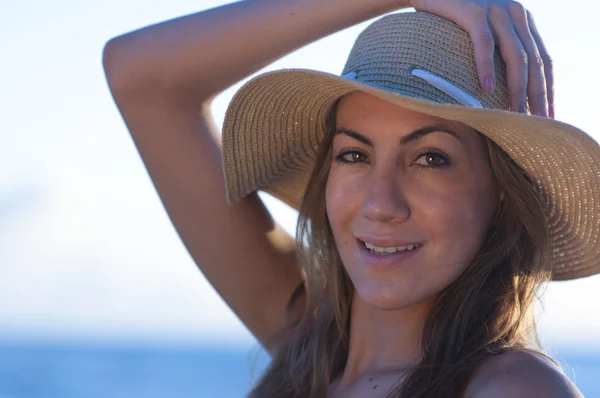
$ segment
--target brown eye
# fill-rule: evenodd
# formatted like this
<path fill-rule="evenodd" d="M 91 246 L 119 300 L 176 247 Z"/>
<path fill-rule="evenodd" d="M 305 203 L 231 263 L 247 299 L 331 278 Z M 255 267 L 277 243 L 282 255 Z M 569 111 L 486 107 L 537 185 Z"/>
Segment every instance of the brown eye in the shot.
<path fill-rule="evenodd" d="M 364 162 L 366 158 L 366 157 L 363 153 L 356 151 L 348 151 L 338 156 L 338 160 L 339 160 L 345 163 L 357 163 Z"/>
<path fill-rule="evenodd" d="M 427 152 L 417 158 L 417 164 L 422 167 L 439 167 L 445 165 L 447 161 L 444 156 L 434 152 Z"/>

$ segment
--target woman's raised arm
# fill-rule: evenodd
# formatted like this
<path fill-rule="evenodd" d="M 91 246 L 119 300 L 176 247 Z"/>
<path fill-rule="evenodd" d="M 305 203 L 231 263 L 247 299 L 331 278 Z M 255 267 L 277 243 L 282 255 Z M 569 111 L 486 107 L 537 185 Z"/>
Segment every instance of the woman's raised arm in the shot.
<path fill-rule="evenodd" d="M 226 205 L 219 135 L 209 110 L 212 97 L 280 57 L 312 41 L 341 29 L 403 6 L 399 1 L 323 0 L 248 0 L 171 20 L 141 29 L 110 40 L 104 48 L 103 63 L 111 92 L 167 212 L 192 257 L 208 280 L 247 327 L 269 351 L 273 351 L 278 342 L 269 340 L 302 313 L 286 309 L 290 296 L 303 279 L 297 266 L 293 239 L 275 224 L 256 194 L 233 206 Z"/>
<path fill-rule="evenodd" d="M 288 309 L 289 297 L 303 279 L 297 266 L 293 239 L 276 226 L 257 195 L 253 194 L 234 206 L 228 206 L 225 200 L 219 133 L 210 114 L 211 99 L 232 85 L 286 54 L 322 37 L 376 16 L 412 5 L 419 9 L 423 0 L 350 0 L 246 0 L 149 26 L 112 39 L 104 47 L 103 62 L 109 86 L 115 101 L 169 216 L 188 250 L 205 276 L 247 327 L 271 353 L 279 342 L 270 340 L 301 315 L 302 311 Z M 484 0 L 478 0 L 479 8 L 472 7 L 473 0 L 452 0 L 456 7 L 448 11 L 447 0 L 426 0 L 427 11 L 448 15 L 454 14 L 462 20 L 487 24 L 487 11 L 480 13 Z M 482 83 L 487 72 L 484 65 L 490 64 L 494 43 L 486 39 L 480 49 Z M 475 43 L 481 42 L 483 34 L 471 32 Z M 527 74 L 527 65 L 522 65 L 520 70 Z M 496 0 L 496 2 L 515 3 L 509 0 Z"/>

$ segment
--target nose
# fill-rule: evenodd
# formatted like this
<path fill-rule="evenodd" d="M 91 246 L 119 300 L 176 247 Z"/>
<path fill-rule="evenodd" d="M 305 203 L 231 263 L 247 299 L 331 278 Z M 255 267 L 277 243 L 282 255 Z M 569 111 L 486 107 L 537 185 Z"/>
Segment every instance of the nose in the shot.
<path fill-rule="evenodd" d="M 380 168 L 374 167 L 368 176 L 367 184 L 365 185 L 364 198 L 361 210 L 362 215 L 372 221 L 377 222 L 400 222 L 406 220 L 410 214 L 410 209 L 406 200 L 405 193 L 401 187 L 402 183 L 397 173 L 393 167 Z"/>

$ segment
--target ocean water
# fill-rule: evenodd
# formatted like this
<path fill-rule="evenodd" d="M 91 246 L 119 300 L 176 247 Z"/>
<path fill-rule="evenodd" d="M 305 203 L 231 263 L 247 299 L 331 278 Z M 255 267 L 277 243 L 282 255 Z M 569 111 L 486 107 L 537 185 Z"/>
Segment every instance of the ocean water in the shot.
<path fill-rule="evenodd" d="M 75 344 L 57 343 L 3 342 L 0 346 L 0 398 L 21 398 L 36 397 L 61 398 L 132 397 L 141 398 L 176 397 L 238 398 L 246 395 L 252 384 L 268 364 L 268 356 L 257 347 L 237 348 L 184 346 L 105 344 L 79 343 Z M 555 358 L 561 362 L 570 378 L 574 380 L 586 397 L 600 398 L 600 351 L 588 352 L 572 349 L 555 352 Z"/>

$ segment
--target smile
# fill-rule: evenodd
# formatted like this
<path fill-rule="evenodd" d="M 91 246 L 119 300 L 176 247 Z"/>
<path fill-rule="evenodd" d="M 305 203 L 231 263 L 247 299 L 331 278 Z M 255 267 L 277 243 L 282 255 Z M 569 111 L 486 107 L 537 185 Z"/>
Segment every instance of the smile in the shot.
<path fill-rule="evenodd" d="M 357 239 L 358 253 L 360 259 L 368 268 L 381 270 L 394 269 L 403 265 L 414 256 L 421 252 L 422 243 L 418 243 L 401 246 L 380 247 Z"/>
<path fill-rule="evenodd" d="M 380 255 L 386 255 L 393 254 L 397 252 L 411 251 L 416 249 L 422 245 L 420 243 L 412 244 L 404 246 L 386 247 L 379 247 L 374 245 L 367 242 L 363 242 L 366 249 L 373 253 Z"/>

